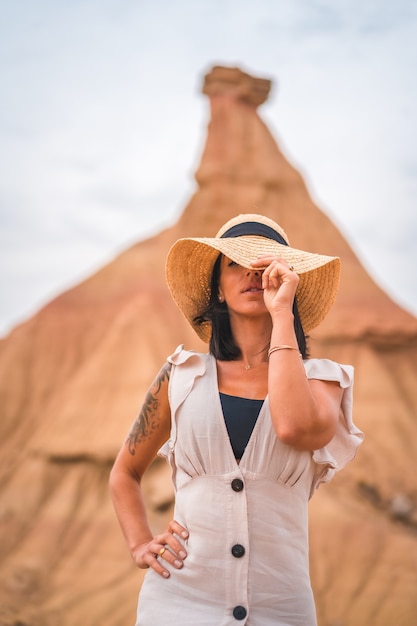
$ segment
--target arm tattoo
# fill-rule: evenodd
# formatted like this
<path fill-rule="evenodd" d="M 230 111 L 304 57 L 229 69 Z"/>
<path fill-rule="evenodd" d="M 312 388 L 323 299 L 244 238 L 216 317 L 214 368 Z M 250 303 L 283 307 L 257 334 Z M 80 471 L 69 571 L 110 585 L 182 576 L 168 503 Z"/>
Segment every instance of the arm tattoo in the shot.
<path fill-rule="evenodd" d="M 159 416 L 158 412 L 159 406 L 159 402 L 158 395 L 163 383 L 169 380 L 172 365 L 167 362 L 162 368 L 154 380 L 146 395 L 142 408 L 134 424 L 133 425 L 126 441 L 130 454 L 135 454 L 137 444 L 147 439 L 158 428 Z"/>

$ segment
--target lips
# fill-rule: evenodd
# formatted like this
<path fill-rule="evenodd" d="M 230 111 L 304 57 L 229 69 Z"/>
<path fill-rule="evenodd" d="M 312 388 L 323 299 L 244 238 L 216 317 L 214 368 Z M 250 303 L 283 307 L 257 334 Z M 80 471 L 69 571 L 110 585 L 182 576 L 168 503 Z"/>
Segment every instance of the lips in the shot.
<path fill-rule="evenodd" d="M 261 286 L 259 285 L 251 285 L 249 286 L 243 290 L 243 293 L 256 293 L 263 292 L 263 290 Z"/>

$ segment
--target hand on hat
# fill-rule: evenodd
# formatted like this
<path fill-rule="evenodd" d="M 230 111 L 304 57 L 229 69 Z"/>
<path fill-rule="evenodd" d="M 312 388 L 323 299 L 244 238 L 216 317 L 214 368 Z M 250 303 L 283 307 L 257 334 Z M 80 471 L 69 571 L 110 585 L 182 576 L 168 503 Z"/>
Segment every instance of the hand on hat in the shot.
<path fill-rule="evenodd" d="M 293 303 L 296 291 L 299 281 L 299 277 L 287 261 L 281 258 L 273 256 L 263 256 L 250 263 L 254 269 L 260 268 L 265 268 L 262 277 L 262 287 L 264 291 L 264 299 L 266 307 L 271 314 L 283 311 L 292 311 Z"/>

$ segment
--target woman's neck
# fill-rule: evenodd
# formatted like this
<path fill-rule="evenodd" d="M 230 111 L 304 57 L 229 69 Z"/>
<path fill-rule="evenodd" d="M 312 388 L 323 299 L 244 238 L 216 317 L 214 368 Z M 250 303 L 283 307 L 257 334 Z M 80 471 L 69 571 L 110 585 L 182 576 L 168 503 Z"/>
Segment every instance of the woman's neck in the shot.
<path fill-rule="evenodd" d="M 233 336 L 236 344 L 239 348 L 241 352 L 241 359 L 246 369 L 251 369 L 263 363 L 268 361 L 268 351 L 270 344 L 271 330 L 271 326 L 264 318 L 261 320 L 244 320 L 246 321 L 231 324 Z"/>

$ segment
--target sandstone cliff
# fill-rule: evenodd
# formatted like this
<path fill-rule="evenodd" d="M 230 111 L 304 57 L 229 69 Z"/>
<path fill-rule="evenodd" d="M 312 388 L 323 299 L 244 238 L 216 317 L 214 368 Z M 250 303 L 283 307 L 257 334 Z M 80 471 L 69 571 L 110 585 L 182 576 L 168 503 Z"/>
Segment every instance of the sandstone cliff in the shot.
<path fill-rule="evenodd" d="M 179 236 L 214 234 L 221 224 L 236 213 L 256 211 L 267 214 L 284 226 L 293 246 L 342 257 L 341 291 L 328 318 L 311 337 L 312 356 L 324 356 L 356 366 L 355 421 L 367 436 L 356 460 L 329 485 L 322 486 L 311 502 L 311 565 L 320 626 L 410 626 L 417 621 L 417 487 L 414 468 L 417 455 L 417 320 L 392 302 L 367 274 L 342 234 L 312 201 L 300 175 L 284 157 L 256 109 L 269 95 L 270 81 L 253 78 L 235 68 L 214 67 L 205 78 L 203 90 L 210 99 L 211 114 L 205 147 L 196 173 L 197 189 L 177 223 L 154 237 L 132 246 L 87 280 L 59 296 L 0 342 L 1 452 L 0 479 L 0 626 L 126 626 L 134 623 L 136 599 L 143 573 L 132 566 L 108 496 L 108 473 L 117 450 L 137 412 L 146 389 L 165 358 L 180 342 L 198 350 L 203 347 L 171 300 L 164 282 L 164 262 L 169 247 Z M 162 529 L 171 515 L 172 495 L 167 467 L 158 461 L 149 470 L 145 486 L 152 526 Z"/>

